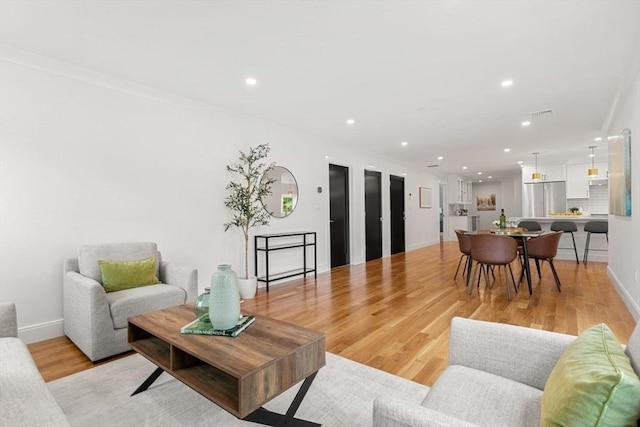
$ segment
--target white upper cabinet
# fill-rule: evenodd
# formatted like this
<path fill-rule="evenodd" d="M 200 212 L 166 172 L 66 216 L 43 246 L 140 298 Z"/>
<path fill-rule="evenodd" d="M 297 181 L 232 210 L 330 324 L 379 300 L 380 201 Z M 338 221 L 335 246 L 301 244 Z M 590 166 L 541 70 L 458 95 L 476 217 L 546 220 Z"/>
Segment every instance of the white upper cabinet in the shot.
<path fill-rule="evenodd" d="M 449 203 L 454 204 L 470 204 L 472 195 L 472 182 L 464 179 L 459 176 L 451 175 L 448 176 L 449 198 Z"/>
<path fill-rule="evenodd" d="M 598 163 L 593 164 L 598 170 L 598 176 L 594 178 L 590 178 L 590 179 L 595 180 L 601 180 L 608 179 L 608 162 L 602 162 Z M 587 165 L 588 168 L 591 165 Z"/>
<path fill-rule="evenodd" d="M 578 164 L 580 165 L 571 164 L 566 166 L 566 195 L 567 199 L 580 199 L 589 198 L 589 182 L 590 178 L 587 176 L 589 165 L 585 164 Z"/>
<path fill-rule="evenodd" d="M 566 172 L 567 174 L 565 165 L 547 165 L 543 166 L 538 166 L 537 171 L 541 174 L 541 178 L 540 182 L 551 181 L 564 181 L 567 179 Z M 530 166 L 526 166 L 522 168 L 522 179 L 523 183 L 528 183 L 537 182 L 532 180 L 532 174 L 536 171 L 535 167 Z"/>

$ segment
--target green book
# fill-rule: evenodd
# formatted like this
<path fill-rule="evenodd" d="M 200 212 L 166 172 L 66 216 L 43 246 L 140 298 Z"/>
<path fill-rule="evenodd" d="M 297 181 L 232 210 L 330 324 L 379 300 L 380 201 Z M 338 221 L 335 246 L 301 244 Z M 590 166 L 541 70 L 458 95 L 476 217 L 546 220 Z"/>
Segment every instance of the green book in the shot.
<path fill-rule="evenodd" d="M 204 314 L 195 320 L 184 326 L 180 330 L 182 334 L 191 334 L 208 335 L 225 336 L 236 337 L 256 320 L 254 316 L 242 316 L 238 321 L 236 325 L 230 329 L 226 330 L 215 329 L 209 320 L 208 314 Z"/>

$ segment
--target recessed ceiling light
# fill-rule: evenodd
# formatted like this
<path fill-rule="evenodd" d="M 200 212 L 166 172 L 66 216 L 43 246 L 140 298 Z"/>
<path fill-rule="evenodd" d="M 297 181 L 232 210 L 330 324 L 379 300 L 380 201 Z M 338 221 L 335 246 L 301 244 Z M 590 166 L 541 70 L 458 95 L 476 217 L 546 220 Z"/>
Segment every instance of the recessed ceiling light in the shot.
<path fill-rule="evenodd" d="M 512 150 L 510 148 L 506 148 L 502 151 L 506 152 L 510 152 Z"/>
<path fill-rule="evenodd" d="M 608 136 L 607 139 L 610 140 L 618 138 L 618 136 Z"/>
<path fill-rule="evenodd" d="M 595 157 L 595 154 L 594 153 L 590 153 L 589 156 L 590 157 Z"/>
<path fill-rule="evenodd" d="M 467 169 L 467 166 L 463 166 L 462 169 L 465 170 Z"/>
<path fill-rule="evenodd" d="M 492 179 L 492 176 L 488 176 L 488 179 Z"/>
<path fill-rule="evenodd" d="M 523 123 L 522 121 L 522 126 L 528 126 L 532 123 L 529 121 L 524 121 Z"/>
<path fill-rule="evenodd" d="M 367 165 L 367 168 L 374 169 L 376 169 L 376 166 L 372 165 Z"/>
<path fill-rule="evenodd" d="M 408 142 L 406 141 L 404 141 L 402 142 L 401 143 L 402 146 L 407 146 L 408 144 Z"/>
<path fill-rule="evenodd" d="M 438 160 L 442 160 L 445 158 L 442 156 L 438 156 L 437 158 Z"/>
<path fill-rule="evenodd" d="M 353 119 L 347 119 L 346 122 L 347 124 L 351 125 L 355 123 L 355 120 Z"/>
<path fill-rule="evenodd" d="M 517 164 L 522 165 L 523 163 L 523 161 L 518 161 Z"/>
<path fill-rule="evenodd" d="M 250 77 L 245 80 L 246 84 L 250 86 L 253 86 L 257 84 L 257 80 L 254 78 Z"/>
<path fill-rule="evenodd" d="M 505 80 L 501 82 L 501 86 L 506 87 L 512 86 L 513 84 L 513 80 Z"/>
<path fill-rule="evenodd" d="M 482 175 L 482 172 L 477 172 L 478 175 Z"/>
<path fill-rule="evenodd" d="M 480 183 L 482 183 L 484 181 L 480 179 L 480 180 L 477 181 Z"/>
<path fill-rule="evenodd" d="M 598 137 L 594 138 L 594 141 L 601 141 L 602 139 L 602 137 Z"/>

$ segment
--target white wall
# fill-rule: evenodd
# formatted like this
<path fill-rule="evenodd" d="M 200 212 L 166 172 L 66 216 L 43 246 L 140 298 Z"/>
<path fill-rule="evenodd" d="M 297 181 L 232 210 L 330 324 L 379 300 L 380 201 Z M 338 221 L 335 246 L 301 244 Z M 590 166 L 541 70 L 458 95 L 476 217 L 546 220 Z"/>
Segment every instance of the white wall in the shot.
<path fill-rule="evenodd" d="M 4 46 L 0 63 L 0 203 L 0 300 L 16 302 L 20 337 L 30 342 L 62 335 L 62 259 L 75 256 L 78 246 L 89 243 L 125 241 L 157 241 L 164 260 L 198 268 L 200 292 L 206 285 L 217 264 L 228 262 L 239 272 L 243 263 L 241 231 L 224 232 L 222 224 L 231 217 L 223 204 L 228 176 L 224 165 L 235 162 L 239 150 L 269 141 L 272 149 L 269 160 L 289 168 L 298 181 L 300 195 L 296 210 L 286 219 L 276 219 L 255 233 L 305 230 L 318 231 L 318 270 L 329 270 L 328 213 L 328 163 L 333 162 L 351 167 L 351 263 L 364 262 L 364 167 L 374 163 L 383 174 L 383 183 L 389 183 L 389 174 L 406 175 L 406 242 L 408 250 L 439 242 L 438 209 L 418 209 L 418 186 L 438 187 L 436 177 L 422 170 L 412 170 L 371 154 L 352 151 L 340 144 L 282 126 L 239 115 L 129 82 Z M 390 254 L 389 225 L 384 221 L 383 256 Z M 389 186 L 383 185 L 383 213 L 389 219 Z M 320 185 L 325 191 L 319 194 L 316 190 Z"/>
<path fill-rule="evenodd" d="M 632 213 L 631 217 L 609 215 L 609 262 L 608 271 L 617 288 L 635 319 L 640 320 L 640 149 L 638 143 L 640 139 L 640 68 L 637 63 L 630 70 L 630 84 L 623 87 L 622 95 L 607 131 L 607 135 L 619 135 L 623 129 L 629 128 L 631 132 Z"/>
<path fill-rule="evenodd" d="M 516 176 L 505 177 L 500 180 L 481 182 L 483 183 L 474 182 L 472 192 L 472 203 L 469 210 L 470 214 L 480 216 L 480 223 L 479 227 L 483 229 L 491 228 L 493 220 L 498 220 L 502 209 L 504 209 L 506 217 L 520 217 L 522 210 L 522 185 L 521 176 Z M 496 211 L 478 211 L 476 202 L 478 194 L 492 194 L 496 195 Z"/>

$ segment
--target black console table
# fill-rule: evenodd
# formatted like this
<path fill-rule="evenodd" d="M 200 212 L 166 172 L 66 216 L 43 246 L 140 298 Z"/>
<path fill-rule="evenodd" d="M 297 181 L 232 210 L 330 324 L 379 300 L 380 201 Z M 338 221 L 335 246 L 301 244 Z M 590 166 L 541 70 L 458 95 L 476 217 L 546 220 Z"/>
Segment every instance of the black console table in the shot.
<path fill-rule="evenodd" d="M 274 281 L 301 275 L 305 276 L 309 273 L 314 273 L 314 278 L 317 278 L 317 248 L 316 241 L 317 237 L 316 232 L 292 232 L 288 233 L 281 233 L 258 235 L 254 236 L 254 258 L 255 272 L 258 282 L 265 282 L 267 293 L 269 290 L 269 283 Z M 273 251 L 293 249 L 294 248 L 301 248 L 303 253 L 303 259 L 302 268 L 276 273 L 270 272 L 269 259 L 269 253 Z M 265 272 L 264 276 L 258 276 L 258 252 L 264 252 L 265 268 Z M 307 247 L 313 247 L 313 267 L 307 266 Z"/>

